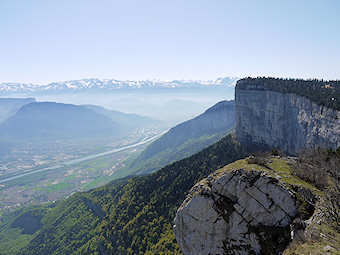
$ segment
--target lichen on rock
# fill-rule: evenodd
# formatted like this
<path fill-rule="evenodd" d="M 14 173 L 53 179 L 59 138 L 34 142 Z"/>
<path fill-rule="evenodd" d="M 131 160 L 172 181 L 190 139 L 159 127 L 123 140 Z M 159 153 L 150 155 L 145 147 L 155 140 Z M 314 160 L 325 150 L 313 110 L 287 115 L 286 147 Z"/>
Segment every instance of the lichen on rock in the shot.
<path fill-rule="evenodd" d="M 295 192 L 276 178 L 274 174 L 255 167 L 251 170 L 240 168 L 219 170 L 194 186 L 176 214 L 174 229 L 177 242 L 184 254 L 278 254 L 283 251 L 290 241 L 291 235 L 290 224 L 298 215 L 298 205 Z"/>

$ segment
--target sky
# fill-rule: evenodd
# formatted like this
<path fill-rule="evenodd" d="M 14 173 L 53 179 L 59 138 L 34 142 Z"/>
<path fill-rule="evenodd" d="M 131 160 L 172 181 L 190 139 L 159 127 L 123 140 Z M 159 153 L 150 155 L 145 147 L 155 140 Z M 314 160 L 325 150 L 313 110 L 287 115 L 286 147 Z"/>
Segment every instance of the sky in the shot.
<path fill-rule="evenodd" d="M 0 82 L 16 82 L 46 84 L 55 81 L 75 80 L 85 78 L 100 78 L 124 80 L 168 79 L 182 79 L 207 80 L 228 76 L 244 77 L 249 76 L 270 76 L 292 78 L 340 79 L 340 0 L 256 0 L 119 0 L 29 0 L 0 0 Z"/>

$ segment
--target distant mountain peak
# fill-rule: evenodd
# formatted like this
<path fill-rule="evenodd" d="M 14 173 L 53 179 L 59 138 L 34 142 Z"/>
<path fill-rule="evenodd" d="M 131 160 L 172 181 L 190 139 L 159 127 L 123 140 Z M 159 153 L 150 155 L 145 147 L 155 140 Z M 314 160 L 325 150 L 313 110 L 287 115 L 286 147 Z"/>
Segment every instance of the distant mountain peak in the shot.
<path fill-rule="evenodd" d="M 214 82 L 216 84 L 224 85 L 226 86 L 233 87 L 231 86 L 236 86 L 236 84 L 239 79 L 236 77 L 219 77 L 221 78 L 217 78 Z"/>
<path fill-rule="evenodd" d="M 126 80 L 124 81 L 112 79 L 103 79 L 91 78 L 57 82 L 53 82 L 46 85 L 39 85 L 28 83 L 0 83 L 0 93 L 6 94 L 11 93 L 27 93 L 65 91 L 101 91 L 123 89 L 155 88 L 165 88 L 196 87 L 219 86 L 234 86 L 238 78 L 232 77 L 226 77 L 224 78 L 219 78 L 215 80 L 209 80 L 205 81 L 199 80 Z"/>

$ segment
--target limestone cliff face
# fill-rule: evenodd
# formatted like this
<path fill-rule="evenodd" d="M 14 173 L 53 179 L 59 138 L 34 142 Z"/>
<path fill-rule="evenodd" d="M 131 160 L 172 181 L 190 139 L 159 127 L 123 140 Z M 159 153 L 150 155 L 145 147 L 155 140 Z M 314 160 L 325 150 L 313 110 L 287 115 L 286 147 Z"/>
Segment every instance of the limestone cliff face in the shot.
<path fill-rule="evenodd" d="M 194 186 L 178 210 L 174 223 L 174 229 L 177 242 L 184 254 L 188 255 L 237 254 L 281 254 L 291 240 L 291 224 L 293 220 L 299 217 L 298 204 L 296 192 L 304 199 L 312 193 L 303 188 L 303 181 L 299 182 L 289 171 L 290 167 L 283 159 L 273 158 L 267 162 L 272 162 L 265 167 L 248 163 L 249 159 L 237 161 L 212 174 Z M 293 189 L 290 183 L 301 183 Z"/>
<path fill-rule="evenodd" d="M 240 81 L 242 84 L 242 90 L 236 86 L 235 96 L 236 104 L 236 131 L 237 139 L 244 144 L 266 145 L 270 147 L 277 147 L 290 154 L 294 154 L 301 149 L 319 145 L 336 149 L 340 144 L 340 112 L 335 110 L 330 109 L 324 106 L 320 106 L 303 97 L 292 94 L 284 94 L 266 90 L 260 86 L 255 87 L 250 85 L 244 84 L 247 81 Z"/>

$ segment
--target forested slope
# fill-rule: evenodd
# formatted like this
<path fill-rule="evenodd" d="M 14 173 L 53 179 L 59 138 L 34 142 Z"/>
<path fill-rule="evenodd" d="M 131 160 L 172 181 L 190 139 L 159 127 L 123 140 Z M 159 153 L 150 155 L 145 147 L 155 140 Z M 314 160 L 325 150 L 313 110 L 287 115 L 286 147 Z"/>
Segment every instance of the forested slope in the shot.
<path fill-rule="evenodd" d="M 134 172 L 141 174 L 151 173 L 173 162 L 192 155 L 200 151 L 206 147 L 216 142 L 233 130 L 236 121 L 235 116 L 235 101 L 221 101 L 208 109 L 202 114 L 192 119 L 175 126 L 162 136 L 151 144 L 141 153 L 139 157 L 130 164 L 129 168 Z"/>
<path fill-rule="evenodd" d="M 28 141 L 68 139 L 79 139 L 99 137 L 117 136 L 120 132 L 118 124 L 113 121 L 108 117 L 81 106 L 51 102 L 40 102 L 36 103 L 30 103 L 25 105 L 14 115 L 0 124 L 0 139 L 5 140 L 22 142 L 23 140 Z"/>
<path fill-rule="evenodd" d="M 25 245 L 20 254 L 95 254 L 99 252 L 110 254 L 160 254 L 164 251 L 175 253 L 179 252 L 172 229 L 173 220 L 177 209 L 190 189 L 195 183 L 215 170 L 246 155 L 246 153 L 241 145 L 229 135 L 217 143 L 190 157 L 174 163 L 165 167 L 154 174 L 116 181 L 107 185 L 88 192 L 78 193 L 67 199 L 58 201 L 45 210 L 45 215 L 41 220 L 42 228 L 32 235 L 33 239 Z M 9 226 L 4 223 L 8 230 Z"/>

